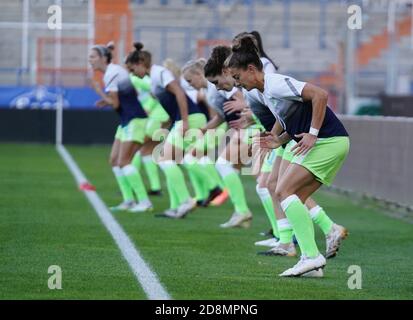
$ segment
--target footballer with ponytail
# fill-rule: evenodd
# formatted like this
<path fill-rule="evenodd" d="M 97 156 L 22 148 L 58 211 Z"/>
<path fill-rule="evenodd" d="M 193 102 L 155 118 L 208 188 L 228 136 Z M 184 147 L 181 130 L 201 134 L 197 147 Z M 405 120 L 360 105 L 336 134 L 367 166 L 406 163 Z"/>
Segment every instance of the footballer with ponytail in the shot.
<path fill-rule="evenodd" d="M 260 72 L 264 68 L 259 55 L 255 38 L 251 34 L 247 34 L 234 40 L 234 43 L 232 47 L 232 54 L 226 63 L 228 68 L 241 68 L 245 69 L 251 64 L 255 66 Z"/>
<path fill-rule="evenodd" d="M 158 100 L 168 115 L 171 121 L 171 130 L 166 138 L 166 142 L 162 145 L 163 151 L 158 153 L 161 154 L 157 160 L 166 177 L 168 192 L 171 196 L 170 199 L 170 208 L 164 212 L 164 216 L 172 218 L 182 218 L 196 206 L 196 202 L 191 198 L 182 173 L 180 168 L 176 163 L 181 163 L 184 153 L 189 146 L 183 138 L 188 129 L 193 129 L 202 128 L 207 121 L 205 116 L 201 111 L 198 105 L 191 100 L 181 86 L 179 81 L 166 67 L 152 63 L 150 52 L 143 50 L 144 46 L 138 42 L 134 44 L 135 50 L 129 53 L 126 62 L 128 68 L 132 73 L 140 78 L 149 75 L 151 80 L 151 92 Z M 173 195 L 179 195 L 178 200 Z"/>
<path fill-rule="evenodd" d="M 234 43 L 231 56 L 227 62 L 227 66 L 236 82 L 248 91 L 258 89 L 262 101 L 277 119 L 270 133 L 263 135 L 256 140 L 261 147 L 267 149 L 275 149 L 292 138 L 295 142 L 290 149 L 294 155 L 288 167 L 277 183 L 274 195 L 291 225 L 303 255 L 301 260 L 294 266 L 281 273 L 281 277 L 302 276 L 310 270 L 322 269 L 326 264 L 326 259 L 319 251 L 311 228 L 312 222 L 308 217 L 310 212 L 304 204 L 305 200 L 318 190 L 322 184 L 330 185 L 344 162 L 349 150 L 349 141 L 348 134 L 341 122 L 327 104 L 328 100 L 328 94 L 325 90 L 310 83 L 299 81 L 289 76 L 276 73 L 264 73 L 263 65 L 259 58 L 257 47 L 249 36 L 243 36 Z M 340 242 L 345 238 L 347 231 L 344 227 L 333 224 L 340 233 Z M 331 257 L 336 254 L 336 249 L 327 249 L 326 258 Z M 283 130 L 287 135 L 284 141 L 280 135 Z M 306 197 L 302 199 L 297 196 L 305 193 Z M 328 146 L 324 141 L 329 141 Z"/>
<path fill-rule="evenodd" d="M 204 68 L 204 72 L 206 77 L 213 77 L 222 74 L 223 69 L 225 60 L 230 56 L 231 52 L 231 48 L 226 46 L 215 46 L 211 54 L 211 56 L 208 60 Z"/>
<path fill-rule="evenodd" d="M 152 62 L 152 57 L 151 53 L 145 50 L 141 50 L 145 47 L 144 46 L 143 44 L 139 42 L 135 42 L 133 45 L 135 49 L 135 50 L 129 53 L 125 61 L 125 64 L 129 66 L 135 66 L 134 71 L 134 72 L 138 77 L 143 78 L 144 76 L 149 74 L 149 70 L 151 66 Z M 141 65 L 141 67 L 137 66 Z"/>
<path fill-rule="evenodd" d="M 140 150 L 145 141 L 145 127 L 147 120 L 147 115 L 138 99 L 137 93 L 130 79 L 128 71 L 122 66 L 112 62 L 113 52 L 115 46 L 112 41 L 105 46 L 101 45 L 96 45 L 91 48 L 89 55 L 89 62 L 93 70 L 103 73 L 103 82 L 104 86 L 103 89 L 98 81 L 91 82 L 100 99 L 96 102 L 96 106 L 101 107 L 110 106 L 118 113 L 119 119 L 119 124 L 115 134 L 109 161 L 121 192 L 123 200 L 120 204 L 110 208 L 115 211 L 122 210 L 137 210 L 145 211 L 152 208 L 152 204 L 148 197 L 146 190 L 139 172 L 132 164 L 132 160 L 136 152 Z"/>
<path fill-rule="evenodd" d="M 204 68 L 204 74 L 208 81 L 215 85 L 218 90 L 231 91 L 235 85 L 235 81 L 229 73 L 229 71 L 225 64 L 226 61 L 231 54 L 231 48 L 226 46 L 216 46 L 213 50 L 210 57 L 207 62 Z"/>

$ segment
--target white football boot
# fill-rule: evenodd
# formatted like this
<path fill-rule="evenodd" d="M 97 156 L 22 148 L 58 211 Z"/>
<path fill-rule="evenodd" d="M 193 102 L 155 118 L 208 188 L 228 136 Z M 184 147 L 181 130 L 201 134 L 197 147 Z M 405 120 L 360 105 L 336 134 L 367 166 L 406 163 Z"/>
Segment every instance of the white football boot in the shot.
<path fill-rule="evenodd" d="M 274 247 L 278 244 L 278 240 L 277 239 L 273 237 L 273 238 L 268 239 L 255 242 L 255 246 L 261 246 L 270 247 L 270 248 Z"/>
<path fill-rule="evenodd" d="M 284 244 L 278 242 L 277 245 L 266 251 L 259 254 L 270 256 L 285 256 L 292 257 L 297 255 L 296 249 L 294 243 Z"/>
<path fill-rule="evenodd" d="M 220 225 L 221 228 L 231 228 L 240 227 L 247 228 L 251 226 L 252 215 L 251 212 L 245 213 L 247 214 L 242 214 L 235 212 L 234 212 L 230 219 L 226 222 Z"/>
<path fill-rule="evenodd" d="M 315 270 L 314 270 L 306 273 L 302 275 L 301 276 L 301 277 L 316 278 L 320 278 L 324 277 L 324 273 L 322 268 L 319 269 Z"/>
<path fill-rule="evenodd" d="M 297 277 L 314 270 L 316 270 L 324 268 L 326 264 L 326 260 L 323 255 L 319 254 L 317 257 L 313 258 L 306 257 L 305 255 L 302 255 L 301 258 L 297 264 L 291 268 L 288 269 L 279 275 L 279 276 L 284 277 Z"/>
<path fill-rule="evenodd" d="M 116 206 L 110 207 L 110 210 L 115 212 L 120 211 L 125 211 L 130 209 L 137 205 L 135 201 L 125 201 Z"/>
<path fill-rule="evenodd" d="M 196 208 L 197 204 L 196 200 L 192 198 L 189 198 L 188 200 L 181 204 L 178 208 L 176 213 L 175 218 L 179 219 L 180 218 L 184 218 L 189 212 L 195 208 Z"/>
<path fill-rule="evenodd" d="M 153 206 L 150 200 L 145 200 L 140 202 L 130 209 L 129 208 L 129 212 L 133 212 L 134 213 L 151 211 L 153 210 Z"/>
<path fill-rule="evenodd" d="M 330 231 L 326 236 L 326 257 L 327 259 L 335 257 L 340 247 L 341 243 L 348 235 L 348 230 L 342 226 L 335 224 L 334 223 Z"/>

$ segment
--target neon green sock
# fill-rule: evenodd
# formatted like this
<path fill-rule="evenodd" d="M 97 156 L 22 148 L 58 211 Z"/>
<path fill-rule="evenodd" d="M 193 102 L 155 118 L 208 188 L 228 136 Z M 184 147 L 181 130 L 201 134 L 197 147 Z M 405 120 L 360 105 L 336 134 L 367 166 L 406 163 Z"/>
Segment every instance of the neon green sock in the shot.
<path fill-rule="evenodd" d="M 181 170 L 176 163 L 172 161 L 168 161 L 163 163 L 161 167 L 166 177 L 168 189 L 173 189 L 169 191 L 173 191 L 176 192 L 177 197 L 179 205 L 186 201 L 190 198 L 189 192 L 185 182 L 184 176 Z"/>
<path fill-rule="evenodd" d="M 240 178 L 238 173 L 234 172 L 224 177 L 224 183 L 229 193 L 234 206 L 237 213 L 244 214 L 248 213 L 249 209 L 246 200 L 244 189 Z"/>
<path fill-rule="evenodd" d="M 199 175 L 197 174 L 193 164 L 183 164 L 186 169 L 194 191 L 196 200 L 199 201 L 206 199 L 208 196 L 208 189 L 205 184 L 200 178 L 199 180 Z"/>
<path fill-rule="evenodd" d="M 205 156 L 199 160 L 202 167 L 202 169 L 212 180 L 214 185 L 219 187 L 224 190 L 224 184 L 215 166 L 210 159 L 206 156 Z"/>
<path fill-rule="evenodd" d="M 212 176 L 208 174 L 208 173 L 202 165 L 198 163 L 197 162 L 194 166 L 194 169 L 196 173 L 199 178 L 204 184 L 207 190 L 209 195 L 209 191 L 214 189 L 214 188 L 218 187 L 218 185 L 215 178 Z"/>
<path fill-rule="evenodd" d="M 129 183 L 133 190 L 138 200 L 139 201 L 143 201 L 148 200 L 148 196 L 146 190 L 139 172 L 132 164 L 123 167 L 122 170 Z"/>
<path fill-rule="evenodd" d="M 202 161 L 189 154 L 187 154 L 184 158 L 184 162 L 186 165 L 190 165 L 192 167 L 190 167 L 194 174 L 202 184 L 202 188 L 206 189 L 207 194 L 205 198 L 209 195 L 209 191 L 217 187 L 218 186 L 214 178 L 210 175 L 208 173 L 205 169 L 205 168 L 201 163 Z"/>
<path fill-rule="evenodd" d="M 222 189 L 224 189 L 224 184 L 215 167 L 213 164 L 207 164 L 205 168 L 206 168 L 208 175 L 214 179 L 216 185 L 217 185 Z"/>
<path fill-rule="evenodd" d="M 224 184 L 228 191 L 230 196 L 231 201 L 233 204 L 236 212 L 240 214 L 248 214 L 249 210 L 246 200 L 244 189 L 240 178 L 238 173 L 232 168 L 232 164 L 222 158 L 218 158 L 216 167 L 220 174 L 223 179 Z"/>
<path fill-rule="evenodd" d="M 170 199 L 170 208 L 173 209 L 177 209 L 179 206 L 179 199 L 175 189 L 172 184 L 168 179 L 167 182 L 167 188 Z"/>
<path fill-rule="evenodd" d="M 293 231 L 292 227 L 289 222 L 288 219 L 284 218 L 277 221 L 278 228 L 280 237 L 279 236 L 280 242 L 280 243 L 284 244 L 288 244 L 292 242 L 293 240 Z"/>
<path fill-rule="evenodd" d="M 122 194 L 123 201 L 133 201 L 134 199 L 133 192 L 131 187 L 128 182 L 127 178 L 124 175 L 120 167 L 113 167 L 112 170 L 113 171 L 117 181 L 119 187 Z"/>
<path fill-rule="evenodd" d="M 279 238 L 279 232 L 275 213 L 272 199 L 270 194 L 267 188 L 260 188 L 258 184 L 257 183 L 256 190 L 258 195 L 263 205 L 265 211 L 269 220 L 273 231 L 273 235 L 278 238 Z"/>
<path fill-rule="evenodd" d="M 322 232 L 326 235 L 330 232 L 333 225 L 333 222 L 328 216 L 325 212 L 320 206 L 316 206 L 310 210 L 310 215 L 313 221 L 321 228 Z"/>
<path fill-rule="evenodd" d="M 136 152 L 132 160 L 132 165 L 134 165 L 137 170 L 141 170 L 140 169 L 142 165 L 142 157 L 139 151 L 137 152 Z"/>
<path fill-rule="evenodd" d="M 281 206 L 293 228 L 294 233 L 296 237 L 302 253 L 311 258 L 318 256 L 319 252 L 315 241 L 313 224 L 308 211 L 304 204 L 300 200 L 297 195 L 291 195 L 285 199 L 281 202 Z"/>
<path fill-rule="evenodd" d="M 202 200 L 208 198 L 209 192 L 218 186 L 214 178 L 210 176 L 198 159 L 188 153 L 184 158 L 184 162 L 190 176 L 191 182 L 193 183 L 194 189 L 197 195 L 197 200 Z"/>
<path fill-rule="evenodd" d="M 156 191 L 161 190 L 161 187 L 159 173 L 157 165 L 153 160 L 151 155 L 146 156 L 142 157 L 143 165 L 145 169 L 149 181 L 150 187 L 151 191 Z"/>

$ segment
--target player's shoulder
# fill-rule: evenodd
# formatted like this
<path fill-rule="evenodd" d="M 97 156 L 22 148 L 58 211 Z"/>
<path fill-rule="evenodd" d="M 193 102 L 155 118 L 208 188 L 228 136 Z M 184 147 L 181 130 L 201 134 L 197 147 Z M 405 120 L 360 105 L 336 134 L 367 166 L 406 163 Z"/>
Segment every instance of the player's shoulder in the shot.
<path fill-rule="evenodd" d="M 265 57 L 260 57 L 260 59 L 263 65 L 264 69 L 265 69 L 265 68 L 268 64 L 272 64 L 270 60 Z"/>
<path fill-rule="evenodd" d="M 281 81 L 285 79 L 286 78 L 290 78 L 292 77 L 283 74 L 277 73 L 265 73 L 264 78 L 265 76 L 265 81 Z"/>
<path fill-rule="evenodd" d="M 281 74 L 275 73 L 265 73 L 264 76 L 264 90 L 266 91 L 270 91 L 279 86 L 286 78 L 290 78 L 289 77 Z"/>
<path fill-rule="evenodd" d="M 160 65 L 153 65 L 151 68 L 150 75 L 150 79 L 151 77 L 152 84 L 158 85 L 162 85 L 166 80 L 169 84 L 169 82 L 174 79 L 174 77 L 171 71 L 165 67 Z"/>
<path fill-rule="evenodd" d="M 154 78 L 159 77 L 162 73 L 167 72 L 167 73 L 171 72 L 165 67 L 160 65 L 152 65 L 150 72 L 150 78 Z"/>
<path fill-rule="evenodd" d="M 306 83 L 301 81 L 300 81 L 291 76 L 277 73 L 266 73 L 264 76 L 264 81 L 265 89 L 277 88 L 279 86 L 283 86 L 287 83 L 288 84 L 292 82 L 297 83 Z"/>
<path fill-rule="evenodd" d="M 109 64 L 105 73 L 104 78 L 105 79 L 109 80 L 116 76 L 122 76 L 124 77 L 125 75 L 128 76 L 128 72 L 121 66 L 116 64 L 110 63 L 112 64 Z"/>
<path fill-rule="evenodd" d="M 247 98 L 256 100 L 262 102 L 264 98 L 262 97 L 264 97 L 263 93 L 262 93 L 257 89 L 253 89 L 249 91 L 245 90 L 243 90 L 244 97 L 248 97 Z"/>

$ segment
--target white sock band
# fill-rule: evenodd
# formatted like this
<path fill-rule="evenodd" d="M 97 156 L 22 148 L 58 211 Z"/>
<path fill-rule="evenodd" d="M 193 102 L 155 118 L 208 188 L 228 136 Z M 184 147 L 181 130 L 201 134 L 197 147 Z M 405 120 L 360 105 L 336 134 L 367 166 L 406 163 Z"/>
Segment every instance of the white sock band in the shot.
<path fill-rule="evenodd" d="M 152 162 L 153 160 L 151 155 L 145 155 L 147 156 L 143 156 L 142 159 L 143 162 L 146 163 Z"/>
<path fill-rule="evenodd" d="M 263 201 L 270 197 L 271 197 L 271 196 L 268 189 L 266 188 L 261 188 L 258 183 L 256 186 L 256 191 L 261 200 Z"/>
<path fill-rule="evenodd" d="M 197 163 L 197 159 L 193 156 L 190 154 L 186 154 L 183 159 L 183 163 L 188 165 Z"/>
<path fill-rule="evenodd" d="M 311 218 L 314 219 L 318 216 L 319 212 L 323 209 L 321 207 L 317 205 L 318 206 L 316 206 L 309 211 L 310 213 Z"/>
<path fill-rule="evenodd" d="M 300 201 L 300 200 L 297 195 L 294 194 L 287 197 L 287 198 L 282 201 L 281 201 L 280 205 L 281 205 L 283 211 L 285 212 L 291 203 L 297 200 Z"/>
<path fill-rule="evenodd" d="M 122 169 L 118 166 L 114 166 L 116 167 L 112 167 L 112 170 L 116 178 L 117 176 L 117 178 L 120 177 L 124 176 Z"/>
<path fill-rule="evenodd" d="M 128 175 L 136 174 L 137 172 L 136 168 L 133 165 L 129 164 L 125 166 L 122 169 L 123 172 L 125 176 L 130 176 Z"/>
<path fill-rule="evenodd" d="M 171 160 L 165 160 L 167 161 L 163 161 L 159 162 L 159 165 L 162 170 L 164 170 L 169 167 L 175 165 L 176 165 L 175 161 Z"/>
<path fill-rule="evenodd" d="M 208 156 L 204 156 L 199 159 L 199 164 L 205 165 L 209 164 L 213 164 L 213 162 Z"/>
<path fill-rule="evenodd" d="M 292 227 L 287 218 L 283 218 L 285 219 L 280 219 L 278 220 L 277 218 L 277 225 L 279 230 L 290 229 L 292 229 Z"/>

